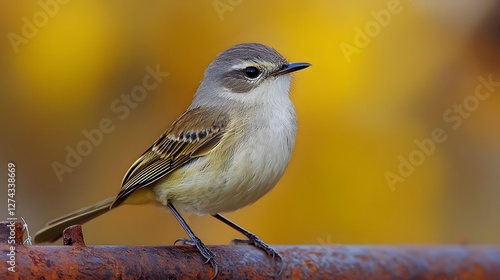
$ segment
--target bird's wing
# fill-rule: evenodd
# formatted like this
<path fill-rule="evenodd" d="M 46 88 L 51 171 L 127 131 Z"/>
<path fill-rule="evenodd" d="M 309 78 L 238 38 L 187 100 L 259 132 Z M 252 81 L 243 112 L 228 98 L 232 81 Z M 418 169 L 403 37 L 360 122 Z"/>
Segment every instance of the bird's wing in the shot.
<path fill-rule="evenodd" d="M 227 115 L 223 114 L 206 113 L 206 109 L 196 108 L 187 111 L 177 119 L 165 133 L 131 166 L 124 177 L 121 189 L 111 207 L 112 208 L 117 206 L 121 203 L 134 191 L 149 185 L 164 176 L 170 173 L 194 159 L 205 155 L 211 151 L 220 141 L 226 131 L 228 120 Z"/>

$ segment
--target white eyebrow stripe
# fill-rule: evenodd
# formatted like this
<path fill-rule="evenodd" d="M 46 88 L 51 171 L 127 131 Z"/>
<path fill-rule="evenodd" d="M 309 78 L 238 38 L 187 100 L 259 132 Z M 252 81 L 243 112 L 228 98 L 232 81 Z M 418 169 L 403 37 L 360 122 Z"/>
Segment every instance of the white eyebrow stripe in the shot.
<path fill-rule="evenodd" d="M 252 66 L 256 67 L 263 66 L 266 68 L 271 69 L 275 67 L 275 65 L 271 63 L 262 61 L 257 62 L 253 61 L 244 61 L 244 62 L 232 66 L 231 69 L 232 70 L 239 70 L 244 69 L 248 67 Z"/>
<path fill-rule="evenodd" d="M 243 62 L 239 64 L 237 64 L 231 67 L 231 70 L 236 70 L 243 69 L 250 66 L 255 66 L 258 64 L 254 63 L 245 61 L 246 62 Z"/>

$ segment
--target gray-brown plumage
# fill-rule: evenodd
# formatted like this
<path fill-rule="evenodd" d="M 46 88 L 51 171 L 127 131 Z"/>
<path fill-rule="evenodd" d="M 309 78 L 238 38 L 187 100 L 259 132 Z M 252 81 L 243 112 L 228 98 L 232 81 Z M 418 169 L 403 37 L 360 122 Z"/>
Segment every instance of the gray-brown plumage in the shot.
<path fill-rule="evenodd" d="M 227 116 L 223 114 L 206 114 L 205 109 L 196 108 L 183 113 L 172 125 L 128 170 L 123 180 L 121 189 L 111 207 L 114 208 L 124 201 L 130 194 L 138 189 L 145 187 L 162 177 L 167 175 L 181 166 L 198 157 L 205 155 L 218 144 L 224 133 L 228 122 Z M 191 127 L 182 127 L 186 124 L 191 124 Z"/>

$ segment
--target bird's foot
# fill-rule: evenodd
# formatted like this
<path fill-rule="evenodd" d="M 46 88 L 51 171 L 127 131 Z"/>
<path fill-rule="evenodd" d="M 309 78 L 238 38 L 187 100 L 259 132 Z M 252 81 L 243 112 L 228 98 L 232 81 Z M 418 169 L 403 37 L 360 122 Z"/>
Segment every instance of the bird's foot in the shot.
<path fill-rule="evenodd" d="M 246 244 L 251 245 L 262 250 L 267 254 L 272 257 L 273 260 L 277 260 L 280 264 L 280 269 L 278 274 L 281 274 L 284 266 L 283 260 L 280 254 L 270 246 L 269 245 L 265 243 L 255 235 L 254 234 L 250 234 L 246 236 L 249 238 L 247 239 L 238 239 L 240 238 L 233 239 L 232 244 L 237 245 Z"/>
<path fill-rule="evenodd" d="M 188 245 L 195 246 L 198 250 L 201 255 L 206 259 L 205 263 L 210 263 L 210 264 L 214 269 L 214 275 L 212 279 L 216 278 L 218 274 L 218 264 L 216 260 L 215 259 L 216 254 L 206 247 L 206 245 L 198 238 L 194 239 L 194 240 L 183 238 L 179 238 L 173 243 L 175 244 Z"/>

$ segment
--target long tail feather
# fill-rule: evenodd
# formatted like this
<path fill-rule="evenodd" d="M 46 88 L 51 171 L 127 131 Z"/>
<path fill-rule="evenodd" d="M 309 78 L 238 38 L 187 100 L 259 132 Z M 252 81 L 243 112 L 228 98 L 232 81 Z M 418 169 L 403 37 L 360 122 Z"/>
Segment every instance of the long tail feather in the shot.
<path fill-rule="evenodd" d="M 116 197 L 111 197 L 104 200 L 84 208 L 80 209 L 58 218 L 53 220 L 49 221 L 44 228 L 37 232 L 34 239 L 35 243 L 50 242 L 54 242 L 58 239 L 62 237 L 62 231 L 69 226 L 77 224 L 82 224 L 103 214 L 109 211 L 110 207 L 113 203 Z"/>

